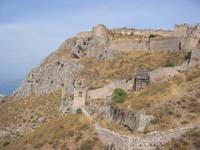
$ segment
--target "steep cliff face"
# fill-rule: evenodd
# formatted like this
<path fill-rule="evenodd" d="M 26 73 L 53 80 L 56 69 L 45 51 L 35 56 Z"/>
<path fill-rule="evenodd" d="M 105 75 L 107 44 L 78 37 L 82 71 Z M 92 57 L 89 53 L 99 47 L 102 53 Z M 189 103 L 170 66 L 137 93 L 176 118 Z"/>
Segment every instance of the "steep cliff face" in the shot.
<path fill-rule="evenodd" d="M 60 45 L 57 50 L 44 59 L 42 63 L 37 67 L 30 71 L 30 72 L 19 88 L 13 94 L 16 100 L 17 99 L 23 98 L 31 95 L 35 95 L 39 96 L 53 92 L 57 90 L 62 89 L 62 93 L 61 108 L 62 111 L 70 111 L 65 107 L 71 105 L 71 101 L 73 97 L 73 93 L 75 80 L 78 73 L 80 69 L 84 67 L 79 60 L 84 57 L 88 58 L 92 57 L 98 60 L 105 60 L 112 59 L 116 53 L 107 47 L 107 39 L 95 35 L 91 35 L 90 37 L 79 38 L 77 37 L 67 40 Z M 101 28 L 97 30 L 96 28 L 94 33 L 99 33 Z"/>

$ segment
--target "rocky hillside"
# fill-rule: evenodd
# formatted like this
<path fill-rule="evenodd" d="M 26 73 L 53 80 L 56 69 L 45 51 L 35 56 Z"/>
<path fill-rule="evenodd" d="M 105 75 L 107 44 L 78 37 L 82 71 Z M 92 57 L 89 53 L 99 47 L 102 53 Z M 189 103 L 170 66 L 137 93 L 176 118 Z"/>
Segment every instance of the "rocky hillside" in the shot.
<path fill-rule="evenodd" d="M 74 37 L 63 42 L 57 49 L 57 50 L 44 59 L 39 66 L 31 70 L 24 81 L 12 96 L 3 98 L 0 102 L 0 149 L 11 150 L 21 150 L 25 149 L 42 150 L 62 149 L 69 150 L 79 149 L 84 150 L 97 149 L 120 150 L 124 146 L 124 150 L 129 149 L 169 149 L 176 148 L 179 142 L 185 150 L 190 148 L 195 150 L 199 148 L 199 141 L 194 139 L 199 137 L 199 133 L 198 129 L 193 129 L 200 124 L 200 90 L 200 51 L 199 26 L 189 29 L 193 32 L 178 30 L 176 26 L 174 31 L 154 30 L 141 30 L 121 28 L 117 29 L 109 29 L 103 25 L 98 25 L 92 29 L 92 31 L 79 33 Z M 142 82 L 141 89 L 136 90 L 136 74 L 141 71 L 147 71 L 149 77 L 148 84 Z M 185 140 L 190 144 L 184 148 Z"/>
<path fill-rule="evenodd" d="M 193 44 L 188 46 L 187 38 L 177 37 L 176 32 L 172 35 L 170 34 L 168 38 L 162 33 L 156 31 L 154 36 L 150 31 L 142 31 L 138 33 L 129 34 L 128 30 L 124 34 L 124 30 L 110 30 L 103 25 L 97 25 L 93 30 L 89 32 L 85 32 L 81 33 L 74 37 L 64 42 L 60 45 L 56 51 L 51 54 L 37 67 L 32 70 L 19 88 L 15 91 L 14 95 L 15 99 L 23 98 L 31 95 L 35 95 L 39 96 L 53 92 L 60 89 L 64 89 L 61 105 L 61 112 L 71 112 L 70 107 L 72 102 L 73 89 L 75 88 L 77 81 L 77 77 L 81 69 L 85 70 L 89 69 L 88 63 L 99 63 L 104 62 L 108 62 L 114 58 L 114 66 L 121 65 L 125 68 L 121 72 L 125 72 L 129 71 L 129 77 L 136 69 L 153 69 L 160 66 L 167 61 L 171 61 L 167 57 L 176 57 L 174 56 L 169 56 L 172 54 L 161 54 L 155 55 L 150 53 L 157 51 L 167 53 L 165 52 L 188 49 L 193 49 L 200 44 L 193 42 L 189 44 Z M 127 66 L 132 60 L 137 60 L 137 65 Z M 93 76 L 95 74 L 91 72 L 87 72 L 91 74 L 86 76 Z M 115 63 L 119 58 L 123 62 Z M 151 47 L 151 45 L 155 45 L 152 48 L 146 49 L 146 47 Z M 142 63 L 142 61 L 147 61 L 148 59 L 148 63 Z M 119 78 L 123 78 L 126 76 L 124 74 Z M 137 50 L 138 51 L 142 52 L 136 55 Z M 113 72 L 114 76 L 119 73 Z M 151 42 L 155 43 L 147 46 Z M 150 51 L 147 53 L 143 52 L 145 51 Z M 130 57 L 128 53 L 132 53 Z M 91 62 L 87 62 L 92 58 Z M 106 76 L 104 80 L 108 79 Z M 150 34 L 148 36 L 146 32 Z M 192 40 L 189 38 L 188 36 L 188 40 Z M 99 72 L 95 72 L 96 75 Z M 179 57 L 179 55 L 175 55 Z"/>

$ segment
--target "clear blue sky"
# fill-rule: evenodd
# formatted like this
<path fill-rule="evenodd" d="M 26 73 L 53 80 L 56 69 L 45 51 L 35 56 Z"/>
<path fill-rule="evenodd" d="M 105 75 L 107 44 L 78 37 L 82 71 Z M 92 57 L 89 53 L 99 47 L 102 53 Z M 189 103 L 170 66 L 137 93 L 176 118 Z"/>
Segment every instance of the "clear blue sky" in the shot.
<path fill-rule="evenodd" d="M 196 24 L 196 22 L 200 22 L 200 0 L 0 0 L 0 79 L 11 79 L 24 78 L 27 73 L 34 67 L 40 63 L 42 59 L 57 48 L 60 43 L 69 37 L 72 36 L 81 31 L 90 30 L 95 25 L 101 23 L 106 24 L 109 28 L 118 27 L 145 28 L 154 28 L 173 29 L 174 24 L 185 23 Z"/>

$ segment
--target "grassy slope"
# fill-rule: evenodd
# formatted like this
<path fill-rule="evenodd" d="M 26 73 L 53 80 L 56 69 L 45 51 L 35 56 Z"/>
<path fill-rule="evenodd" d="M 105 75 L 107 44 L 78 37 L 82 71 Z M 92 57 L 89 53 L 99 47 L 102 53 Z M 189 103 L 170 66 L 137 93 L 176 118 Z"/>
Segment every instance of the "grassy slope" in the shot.
<path fill-rule="evenodd" d="M 35 128 L 41 124 L 41 123 L 50 121 L 60 116 L 59 110 L 61 93 L 62 92 L 58 91 L 44 96 L 39 97 L 33 96 L 17 101 L 8 100 L 5 102 L 0 104 L 0 131 L 3 131 L 7 133 L 7 137 L 3 137 L 3 140 L 12 138 L 13 137 L 18 137 L 34 128 Z M 0 136 L 0 141 L 2 140 Z M 41 120 L 42 118 L 42 121 L 38 121 Z"/>
<path fill-rule="evenodd" d="M 87 80 L 85 81 L 89 81 L 89 85 L 92 87 L 96 87 L 101 86 L 106 83 L 110 82 L 117 79 L 127 79 L 131 77 L 137 71 L 143 69 L 147 69 L 152 70 L 161 66 L 162 66 L 168 62 L 170 62 L 176 65 L 180 65 L 184 60 L 185 52 L 181 52 L 179 51 L 170 53 L 164 52 L 137 52 L 133 51 L 135 52 L 124 53 L 126 54 L 121 54 L 120 56 L 108 61 L 98 61 L 94 59 L 82 59 L 81 61 L 84 65 L 85 66 L 81 71 L 78 78 L 85 79 Z"/>
<path fill-rule="evenodd" d="M 190 131 L 183 135 L 179 138 L 175 140 L 173 140 L 165 144 L 165 146 L 161 149 L 166 150 L 199 150 L 200 148 L 200 129 L 194 129 Z"/>
<path fill-rule="evenodd" d="M 123 108 L 127 108 L 143 112 L 154 115 L 157 119 L 151 123 L 154 124 L 146 131 L 157 130 L 163 130 L 172 128 L 192 123 L 200 123 L 200 117 L 199 119 L 200 113 L 200 68 L 196 68 L 191 71 L 186 73 L 183 73 L 175 77 L 168 81 L 161 84 L 154 84 L 145 89 L 135 93 L 131 92 L 129 93 L 127 98 L 124 104 L 119 104 L 116 106 Z"/>
<path fill-rule="evenodd" d="M 98 139 L 94 129 L 94 127 L 89 119 L 83 116 L 74 114 L 76 115 L 70 115 L 52 121 L 46 124 L 45 124 L 38 128 L 33 132 L 27 134 L 15 140 L 8 144 L 4 143 L 4 146 L 0 147 L 0 149 L 19 150 L 31 149 L 44 150 L 50 150 L 54 149 L 65 150 L 72 150 L 76 149 L 85 150 L 91 150 L 93 149 L 98 150 L 103 149 L 103 147 L 101 143 Z"/>
<path fill-rule="evenodd" d="M 101 149 L 100 143 L 96 136 L 93 126 L 86 119 L 76 115 L 69 116 L 65 118 L 60 118 L 59 112 L 60 98 L 60 91 L 47 95 L 40 97 L 30 97 L 16 102 L 10 101 L 5 102 L 0 104 L 0 130 L 4 130 L 8 132 L 8 135 L 2 139 L 0 139 L 0 149 L 25 149 L 24 145 L 31 149 L 56 149 L 54 148 L 63 149 L 76 149 L 76 148 L 84 150 L 85 149 L 97 149 L 96 145 Z M 126 79 L 132 76 L 135 71 L 142 69 L 153 69 L 163 65 L 169 61 L 174 63 L 177 65 L 181 64 L 184 60 L 185 52 L 181 53 L 179 52 L 169 53 L 157 52 L 153 53 L 147 52 L 133 52 L 135 53 L 123 54 L 114 60 L 106 61 L 97 61 L 93 59 L 81 59 L 82 63 L 84 63 L 85 67 L 80 73 L 80 77 L 89 80 L 91 86 L 98 86 L 116 79 Z M 41 123 L 38 123 L 38 119 L 44 117 L 47 124 L 40 126 L 42 127 L 37 128 Z M 35 127 L 37 129 L 30 133 L 26 133 Z M 46 60 L 44 64 L 47 62 L 50 60 Z"/>

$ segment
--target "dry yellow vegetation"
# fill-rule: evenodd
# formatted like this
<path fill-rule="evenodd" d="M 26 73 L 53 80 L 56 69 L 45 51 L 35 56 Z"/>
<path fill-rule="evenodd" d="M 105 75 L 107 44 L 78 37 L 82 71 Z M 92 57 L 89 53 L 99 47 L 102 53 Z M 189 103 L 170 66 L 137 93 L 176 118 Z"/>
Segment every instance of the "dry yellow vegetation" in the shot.
<path fill-rule="evenodd" d="M 98 138 L 96 132 L 95 134 L 95 129 L 91 122 L 88 118 L 81 115 L 75 114 L 73 115 L 67 115 L 67 116 L 56 119 L 48 123 L 43 125 L 32 132 L 24 135 L 24 136 L 14 140 L 9 143 L 10 142 L 4 142 L 3 145 L 0 145 L 0 149 L 19 150 L 28 150 L 26 149 L 35 150 L 53 150 L 51 149 L 68 150 L 76 149 L 85 150 L 103 150 L 104 148 Z"/>
<path fill-rule="evenodd" d="M 149 115 L 154 115 L 156 118 L 156 120 L 152 121 L 152 126 L 146 129 L 146 133 L 153 130 L 164 130 L 168 129 L 182 126 L 193 123 L 196 124 L 200 123 L 200 117 L 199 119 L 200 111 L 200 100 L 199 102 L 200 94 L 200 68 L 196 68 L 191 71 L 178 75 L 163 83 L 159 83 L 153 84 L 148 87 L 147 88 L 137 92 L 129 92 L 127 98 L 123 104 L 116 104 L 117 107 L 131 109 L 135 111 L 140 111 L 145 113 Z"/>
<path fill-rule="evenodd" d="M 148 52 L 140 51 L 136 52 L 134 51 L 135 52 L 124 53 L 115 58 L 111 60 L 103 61 L 98 61 L 95 59 L 89 58 L 85 58 L 81 59 L 81 63 L 85 66 L 80 72 L 78 76 L 78 78 L 82 79 L 86 79 L 91 87 L 98 87 L 117 79 L 127 79 L 131 77 L 136 71 L 144 69 L 152 70 L 164 65 L 168 62 L 170 62 L 176 65 L 179 65 L 184 62 L 184 58 L 186 53 L 185 51 L 179 52 L 181 51 L 167 53 L 169 52 Z"/>
<path fill-rule="evenodd" d="M 4 141 L 7 139 L 9 140 L 16 137 L 19 137 L 25 133 L 30 131 L 45 122 L 48 122 L 60 116 L 59 107 L 60 107 L 60 103 L 61 91 L 56 91 L 56 92 L 42 96 L 39 97 L 35 96 L 31 96 L 17 101 L 9 100 L 9 99 L 4 102 L 0 102 L 0 130 L 6 133 L 6 135 L 5 136 L 1 136 L 0 141 Z"/>
<path fill-rule="evenodd" d="M 164 147 L 161 148 L 164 150 L 199 150 L 200 148 L 200 129 L 194 129 L 190 131 L 181 136 L 180 138 L 176 139 L 173 140 L 167 143 L 166 143 Z"/>

